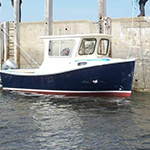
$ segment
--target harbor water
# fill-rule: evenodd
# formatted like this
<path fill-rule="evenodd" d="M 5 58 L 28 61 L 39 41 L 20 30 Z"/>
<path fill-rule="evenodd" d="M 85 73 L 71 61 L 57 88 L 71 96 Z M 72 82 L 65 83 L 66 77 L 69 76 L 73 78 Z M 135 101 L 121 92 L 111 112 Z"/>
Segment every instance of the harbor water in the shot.
<path fill-rule="evenodd" d="M 150 93 L 133 92 L 131 98 L 113 98 L 101 97 L 97 98 L 91 97 L 88 98 L 82 97 L 46 96 L 42 95 L 37 95 L 18 93 L 0 91 L 0 150 L 150 150 Z"/>

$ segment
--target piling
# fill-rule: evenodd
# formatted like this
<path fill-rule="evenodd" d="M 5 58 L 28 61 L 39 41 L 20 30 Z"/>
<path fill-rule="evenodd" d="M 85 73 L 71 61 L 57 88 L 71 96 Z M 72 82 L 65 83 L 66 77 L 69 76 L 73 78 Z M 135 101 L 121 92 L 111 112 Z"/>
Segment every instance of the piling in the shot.
<path fill-rule="evenodd" d="M 19 48 L 17 44 L 19 44 L 19 6 L 20 8 L 19 4 L 20 6 L 19 2 L 20 4 L 19 0 L 14 0 L 14 11 L 15 9 L 14 14 L 14 27 L 15 25 L 14 32 L 14 61 L 18 66 L 19 68 L 20 65 Z"/>
<path fill-rule="evenodd" d="M 53 0 L 45 0 L 45 23 L 44 21 L 45 29 L 45 35 L 52 35 L 52 22 L 53 8 Z"/>

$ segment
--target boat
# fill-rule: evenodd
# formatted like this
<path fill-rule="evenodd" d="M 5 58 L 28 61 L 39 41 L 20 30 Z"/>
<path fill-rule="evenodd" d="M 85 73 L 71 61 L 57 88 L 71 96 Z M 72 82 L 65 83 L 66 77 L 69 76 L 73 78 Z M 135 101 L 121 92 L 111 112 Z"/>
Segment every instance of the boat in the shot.
<path fill-rule="evenodd" d="M 49 36 L 44 36 L 40 38 L 44 41 L 44 60 L 41 66 L 37 69 L 13 69 L 1 70 L 0 73 L 2 82 L 3 90 L 19 91 L 27 93 L 50 94 L 54 95 L 77 96 L 105 96 L 128 97 L 131 95 L 132 88 L 132 84 L 134 72 L 135 59 L 127 59 L 113 58 L 109 57 L 111 49 L 111 35 L 95 33 L 96 34 L 83 34 L 71 35 Z"/>

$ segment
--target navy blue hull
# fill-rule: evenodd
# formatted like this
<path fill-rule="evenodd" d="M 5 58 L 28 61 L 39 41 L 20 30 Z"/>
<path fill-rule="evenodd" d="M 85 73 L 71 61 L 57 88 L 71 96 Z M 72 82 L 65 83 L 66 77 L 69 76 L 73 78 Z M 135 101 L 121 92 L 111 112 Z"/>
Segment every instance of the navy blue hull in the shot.
<path fill-rule="evenodd" d="M 111 64 L 107 65 L 97 66 L 81 69 L 52 75 L 36 75 L 38 76 L 33 75 L 29 76 L 21 75 L 16 75 L 3 72 L 1 72 L 1 76 L 3 88 L 10 89 L 8 88 L 18 89 L 22 89 L 22 91 L 25 89 L 30 89 L 30 91 L 35 90 L 40 90 L 40 91 L 44 90 L 59 91 L 60 93 L 64 91 L 67 93 L 67 91 L 71 92 L 79 92 L 84 91 L 88 92 L 107 91 L 131 91 L 132 87 L 132 83 L 134 71 L 134 67 L 135 61 L 130 61 L 132 62 L 127 62 Z"/>

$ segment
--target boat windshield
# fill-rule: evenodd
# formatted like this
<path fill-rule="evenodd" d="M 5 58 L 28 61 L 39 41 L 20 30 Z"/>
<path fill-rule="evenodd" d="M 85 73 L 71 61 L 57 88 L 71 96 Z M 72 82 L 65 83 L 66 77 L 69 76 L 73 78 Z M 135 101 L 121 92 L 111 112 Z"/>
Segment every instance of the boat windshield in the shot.
<path fill-rule="evenodd" d="M 75 44 L 75 40 L 71 39 L 67 40 L 53 40 L 49 41 L 49 56 L 62 56 L 60 57 L 65 56 L 71 56 L 71 54 L 74 48 Z"/>
<path fill-rule="evenodd" d="M 92 55 L 94 53 L 96 44 L 96 39 L 94 38 L 90 39 L 83 39 L 80 46 L 79 51 L 79 55 Z"/>

